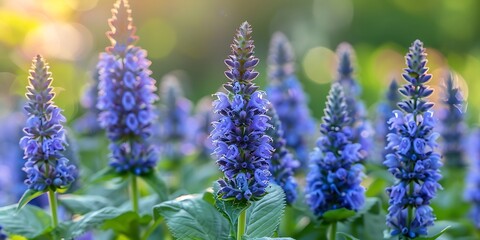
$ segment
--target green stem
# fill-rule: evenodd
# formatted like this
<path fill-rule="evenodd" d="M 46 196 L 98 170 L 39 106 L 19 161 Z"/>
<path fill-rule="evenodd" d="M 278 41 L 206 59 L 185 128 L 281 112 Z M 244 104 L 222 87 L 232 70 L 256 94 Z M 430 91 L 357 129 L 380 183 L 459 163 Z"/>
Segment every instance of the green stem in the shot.
<path fill-rule="evenodd" d="M 237 240 L 241 240 L 243 235 L 244 235 L 246 226 L 246 215 L 247 209 L 246 209 L 244 210 L 243 210 L 238 219 L 237 237 Z"/>
<path fill-rule="evenodd" d="M 146 230 L 141 239 L 143 240 L 147 240 L 149 236 L 153 233 L 162 222 L 163 218 L 157 218 L 159 219 L 155 220 L 153 224 Z"/>
<path fill-rule="evenodd" d="M 131 182 L 131 195 L 133 207 L 133 211 L 136 213 L 139 213 L 139 209 L 138 198 L 139 198 L 138 194 L 137 181 L 137 177 L 134 175 L 132 175 Z"/>
<path fill-rule="evenodd" d="M 336 240 L 337 223 L 337 222 L 338 221 L 334 221 L 331 225 L 330 229 L 329 240 Z"/>
<path fill-rule="evenodd" d="M 48 193 L 50 208 L 51 208 L 52 220 L 53 227 L 56 228 L 58 225 L 58 221 L 57 206 L 57 202 L 56 198 L 55 193 L 53 190 L 49 190 Z"/>

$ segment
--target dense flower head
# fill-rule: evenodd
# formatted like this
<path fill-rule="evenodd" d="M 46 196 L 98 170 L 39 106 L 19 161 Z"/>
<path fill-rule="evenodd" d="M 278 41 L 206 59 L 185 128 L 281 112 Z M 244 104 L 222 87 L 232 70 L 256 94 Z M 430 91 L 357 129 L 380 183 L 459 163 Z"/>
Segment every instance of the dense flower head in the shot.
<path fill-rule="evenodd" d="M 461 168 L 465 167 L 466 163 L 464 155 L 464 147 L 463 142 L 466 125 L 464 121 L 464 100 L 460 89 L 456 87 L 453 79 L 453 75 L 449 73 L 445 81 L 445 85 L 443 93 L 443 99 L 441 99 L 442 107 L 439 113 L 441 139 L 443 140 L 441 146 L 442 154 L 445 159 L 445 165 L 451 167 Z"/>
<path fill-rule="evenodd" d="M 352 143 L 352 133 L 351 129 L 348 125 L 348 118 L 346 101 L 341 84 L 334 83 L 329 93 L 323 119 L 320 129 L 322 135 L 317 142 L 317 146 L 310 156 L 310 170 L 306 179 L 306 200 L 311 209 L 316 216 L 320 217 L 327 211 L 342 208 L 353 210 L 359 210 L 363 205 L 365 201 L 365 189 L 360 185 L 363 175 L 363 166 L 359 164 L 360 158 L 360 145 L 357 143 Z"/>
<path fill-rule="evenodd" d="M 237 30 L 231 49 L 231 53 L 225 61 L 228 68 L 225 74 L 229 81 L 224 86 L 228 93 L 216 92 L 217 99 L 213 102 L 214 112 L 220 115 L 220 119 L 214 122 L 214 128 L 211 135 L 215 148 L 214 153 L 217 157 L 217 163 L 225 178 L 219 180 L 220 189 L 218 194 L 223 200 L 247 201 L 260 199 L 266 192 L 270 176 L 269 163 L 273 149 L 271 143 L 272 139 L 265 133 L 270 127 L 269 118 L 266 114 L 268 102 L 264 93 L 258 90 L 253 81 L 258 75 L 254 68 L 259 60 L 254 55 L 254 46 L 251 37 L 252 28 L 246 21 Z"/>
<path fill-rule="evenodd" d="M 281 187 L 285 192 L 287 204 L 291 204 L 297 199 L 297 183 L 294 177 L 294 172 L 300 165 L 299 161 L 295 159 L 286 147 L 286 142 L 284 138 L 284 133 L 281 127 L 281 122 L 273 106 L 270 103 L 268 110 L 268 115 L 271 119 L 272 128 L 271 128 L 266 132 L 273 140 L 271 144 L 274 149 L 270 162 L 270 170 L 271 174 L 270 181 L 275 183 Z"/>
<path fill-rule="evenodd" d="M 38 191 L 55 190 L 58 188 L 67 188 L 74 180 L 75 168 L 64 155 L 67 144 L 65 136 L 65 131 L 62 125 L 66 120 L 62 114 L 62 110 L 53 104 L 54 93 L 51 85 L 52 79 L 47 65 L 41 56 L 37 55 L 33 60 L 32 69 L 30 72 L 28 91 L 26 95 L 28 100 L 25 106 L 25 110 L 27 114 L 26 126 L 23 130 L 25 134 L 20 140 L 20 145 L 24 152 L 25 165 L 23 169 L 27 174 L 27 178 L 25 182 L 29 188 Z"/>
<path fill-rule="evenodd" d="M 303 90 L 300 82 L 295 75 L 294 52 L 289 42 L 284 33 L 276 32 L 271 39 L 268 62 L 268 71 L 269 85 L 267 89 L 268 98 L 275 108 L 279 117 L 286 142 L 288 148 L 292 149 L 303 166 L 306 167 L 308 161 L 309 137 L 315 128 L 315 123 L 308 108 L 308 100 Z"/>
<path fill-rule="evenodd" d="M 76 131 L 80 133 L 88 135 L 92 135 L 96 134 L 102 130 L 98 121 L 99 110 L 96 106 L 98 99 L 98 89 L 99 75 L 97 70 L 93 74 L 93 81 L 89 84 L 84 92 L 80 102 L 83 108 L 86 110 L 84 114 L 75 121 L 73 126 Z"/>
<path fill-rule="evenodd" d="M 387 219 L 387 224 L 392 230 L 392 235 L 402 235 L 409 238 L 413 238 L 427 234 L 427 227 L 433 225 L 435 219 L 432 209 L 429 205 L 432 198 L 441 187 L 438 181 L 441 177 L 439 170 L 442 164 L 440 155 L 435 151 L 438 134 L 434 132 L 435 120 L 430 109 L 433 105 L 426 98 L 434 92 L 425 85 L 431 77 L 426 66 L 426 55 L 422 42 L 416 39 L 406 57 L 407 67 L 402 77 L 409 83 L 400 88 L 400 92 L 407 98 L 397 105 L 404 111 L 394 110 L 394 116 L 389 120 L 390 128 L 395 131 L 387 135 L 388 143 L 387 148 L 393 151 L 385 156 L 384 164 L 397 180 L 395 184 L 386 190 L 390 198 Z"/>
<path fill-rule="evenodd" d="M 99 72 L 99 88 L 97 108 L 101 111 L 99 117 L 100 124 L 106 131 L 111 142 L 110 147 L 112 154 L 111 166 L 121 173 L 130 172 L 139 175 L 149 172 L 156 164 L 155 150 L 149 142 L 149 138 L 152 133 L 152 123 L 155 117 L 153 110 L 153 103 L 157 100 L 155 82 L 150 76 L 151 72 L 149 68 L 151 63 L 146 57 L 146 51 L 133 45 L 137 38 L 134 34 L 135 30 L 130 15 L 131 11 L 126 0 L 119 0 L 112 11 L 113 16 L 109 21 L 112 30 L 107 34 L 113 46 L 106 47 L 106 52 L 101 53 L 97 68 Z"/>
<path fill-rule="evenodd" d="M 183 96 L 183 92 L 179 81 L 176 76 L 172 74 L 168 74 L 162 79 L 161 86 L 162 105 L 160 109 L 160 130 L 159 134 L 161 146 L 161 151 L 162 157 L 173 160 L 178 160 L 191 153 L 194 149 L 193 136 L 195 129 L 194 122 L 191 116 L 192 108 L 191 102 Z"/>
<path fill-rule="evenodd" d="M 387 141 L 386 136 L 390 133 L 392 133 L 396 130 L 389 128 L 388 120 L 394 116 L 393 110 L 397 109 L 397 103 L 402 99 L 398 90 L 399 86 L 396 80 L 392 80 L 386 93 L 385 94 L 385 100 L 379 103 L 377 107 L 377 113 L 378 113 L 375 125 L 375 129 L 376 143 L 380 146 L 377 152 L 377 156 L 379 156 L 379 159 L 383 159 L 384 156 L 393 151 L 390 149 L 386 149 Z"/>
<path fill-rule="evenodd" d="M 348 125 L 352 131 L 352 142 L 361 144 L 361 159 L 366 159 L 373 145 L 372 137 L 373 133 L 371 124 L 367 118 L 367 112 L 364 103 L 360 100 L 361 88 L 357 81 L 353 78 L 354 69 L 353 65 L 354 51 L 350 44 L 346 43 L 341 43 L 337 48 L 337 52 L 339 64 L 337 70 L 338 75 L 336 81 L 341 84 L 344 90 L 346 99 L 347 111 L 349 121 Z"/>
<path fill-rule="evenodd" d="M 471 133 L 468 140 L 468 146 L 467 151 L 470 161 L 469 171 L 467 176 L 466 183 L 466 189 L 464 195 L 465 200 L 471 203 L 470 215 L 476 227 L 476 228 L 480 229 L 480 128 L 476 127 Z"/>
<path fill-rule="evenodd" d="M 211 123 L 218 120 L 218 115 L 213 113 L 213 100 L 209 97 L 204 97 L 197 103 L 196 107 L 195 122 L 196 120 L 195 140 L 196 148 L 197 148 L 202 159 L 208 159 L 215 149 L 213 145 L 212 139 L 209 137 L 210 133 L 213 129 L 213 125 Z"/>

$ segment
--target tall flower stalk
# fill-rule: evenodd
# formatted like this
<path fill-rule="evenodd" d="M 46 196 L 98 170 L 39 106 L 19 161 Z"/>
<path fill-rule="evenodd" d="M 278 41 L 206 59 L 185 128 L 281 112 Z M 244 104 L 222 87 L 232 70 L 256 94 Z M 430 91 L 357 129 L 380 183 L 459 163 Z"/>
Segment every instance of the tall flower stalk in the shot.
<path fill-rule="evenodd" d="M 220 115 L 220 119 L 214 123 L 214 128 L 211 135 L 215 148 L 214 152 L 217 157 L 217 163 L 220 169 L 224 173 L 224 177 L 218 181 L 220 188 L 218 192 L 218 198 L 224 201 L 233 201 L 237 203 L 248 205 L 249 202 L 258 200 L 266 194 L 266 187 L 268 186 L 270 174 L 269 169 L 269 163 L 273 149 L 270 143 L 272 139 L 265 133 L 270 127 L 269 118 L 266 114 L 268 102 L 263 92 L 258 90 L 253 81 L 258 75 L 254 68 L 260 62 L 254 55 L 254 46 L 251 37 L 252 29 L 248 23 L 244 21 L 238 29 L 231 45 L 231 53 L 225 61 L 228 70 L 224 72 L 229 81 L 224 86 L 228 93 L 216 92 L 217 98 L 214 102 L 214 112 Z M 244 210 L 238 220 L 237 240 L 241 238 L 245 230 L 246 218 L 246 210 Z"/>
<path fill-rule="evenodd" d="M 309 143 L 311 134 L 315 129 L 315 123 L 311 115 L 307 105 L 308 99 L 304 92 L 300 83 L 295 74 L 294 52 L 287 38 L 283 33 L 277 32 L 271 38 L 268 62 L 268 73 L 269 85 L 267 89 L 268 97 L 277 112 L 288 148 L 292 149 L 298 159 L 303 167 L 308 166 Z"/>
<path fill-rule="evenodd" d="M 119 0 L 112 10 L 113 17 L 109 21 L 111 29 L 107 34 L 112 45 L 106 48 L 106 52 L 100 54 L 99 62 L 97 67 L 99 71 L 99 89 L 97 106 L 100 111 L 99 120 L 101 125 L 106 131 L 108 137 L 111 141 L 110 145 L 111 157 L 110 165 L 118 174 L 131 174 L 131 186 L 133 209 L 138 212 L 137 176 L 145 175 L 152 172 L 157 162 L 157 154 L 149 139 L 152 131 L 152 123 L 155 117 L 153 103 L 157 100 L 155 82 L 150 76 L 151 72 L 149 68 L 151 63 L 146 57 L 146 51 L 133 45 L 137 39 L 135 35 L 135 28 L 132 24 L 131 11 L 127 0 Z"/>
<path fill-rule="evenodd" d="M 50 206 L 52 214 L 52 222 L 54 227 L 58 226 L 57 202 L 55 192 L 60 189 L 65 189 L 69 187 L 75 179 L 75 168 L 64 155 L 67 144 L 63 124 L 66 120 L 62 114 L 62 110 L 54 104 L 53 99 L 55 95 L 53 91 L 51 74 L 48 69 L 48 66 L 39 54 L 33 60 L 32 68 L 30 72 L 28 91 L 26 95 L 28 100 L 25 106 L 27 117 L 26 127 L 23 129 L 25 136 L 21 138 L 20 145 L 24 151 L 24 158 L 26 162 L 23 169 L 27 174 L 26 184 L 31 191 L 40 192 L 48 192 Z"/>
<path fill-rule="evenodd" d="M 353 77 L 354 71 L 353 63 L 354 51 L 350 44 L 346 43 L 343 43 L 338 46 L 336 53 L 337 52 L 339 63 L 337 71 L 338 75 L 336 81 L 341 84 L 344 90 L 346 99 L 347 111 L 349 121 L 348 124 L 352 131 L 352 139 L 353 143 L 359 143 L 361 146 L 360 152 L 362 161 L 368 157 L 373 145 L 372 138 L 372 128 L 371 124 L 367 118 L 367 112 L 364 104 L 360 99 L 361 87 Z"/>
<path fill-rule="evenodd" d="M 388 143 L 387 148 L 391 149 L 394 153 L 387 154 L 384 163 L 397 180 L 395 184 L 386 190 L 390 198 L 387 219 L 387 224 L 392 230 L 391 235 L 399 235 L 405 239 L 412 239 L 427 234 L 427 227 L 433 226 L 435 218 L 430 203 L 431 199 L 435 197 L 437 190 L 442 188 L 438 182 L 441 177 L 439 169 L 442 164 L 440 160 L 441 156 L 435 152 L 437 135 L 434 131 L 435 121 L 431 109 L 434 103 L 428 102 L 428 97 L 434 92 L 425 84 L 433 77 L 428 73 L 427 62 L 425 50 L 421 41 L 415 40 L 406 56 L 407 67 L 402 76 L 408 82 L 399 91 L 406 99 L 398 103 L 400 110 L 394 110 L 394 116 L 389 120 L 390 128 L 396 131 L 387 135 Z"/>
<path fill-rule="evenodd" d="M 310 161 L 310 170 L 306 178 L 306 201 L 313 213 L 320 218 L 328 211 L 343 208 L 355 211 L 361 209 L 365 201 L 365 189 L 360 185 L 363 175 L 363 166 L 359 164 L 360 158 L 360 145 L 357 143 L 352 143 L 351 129 L 348 125 L 348 117 L 346 101 L 342 86 L 338 83 L 334 83 L 331 88 L 327 98 L 326 107 L 320 128 L 321 136 L 318 140 L 316 150 L 311 154 Z M 335 239 L 336 229 L 336 222 L 333 222 L 331 228 L 330 240 Z"/>

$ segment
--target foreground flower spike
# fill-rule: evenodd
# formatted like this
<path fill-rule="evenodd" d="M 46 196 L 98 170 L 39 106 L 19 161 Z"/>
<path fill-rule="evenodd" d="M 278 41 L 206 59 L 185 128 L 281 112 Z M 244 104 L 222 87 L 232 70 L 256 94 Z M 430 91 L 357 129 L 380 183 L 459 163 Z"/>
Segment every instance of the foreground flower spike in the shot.
<path fill-rule="evenodd" d="M 447 167 L 460 168 L 464 168 L 466 165 L 464 154 L 464 147 L 463 142 L 466 125 L 464 121 L 464 106 L 465 102 L 459 88 L 454 86 L 453 74 L 449 73 L 445 81 L 445 87 L 443 93 L 443 99 L 441 100 L 442 108 L 439 112 L 440 128 L 440 133 L 443 140 L 441 146 L 442 154 L 445 159 L 445 164 Z"/>
<path fill-rule="evenodd" d="M 106 52 L 102 53 L 97 67 L 99 71 L 99 89 L 97 106 L 100 111 L 99 120 L 102 127 L 106 129 L 107 135 L 111 142 L 110 147 L 112 158 L 110 164 L 118 173 L 125 173 L 130 172 L 136 175 L 143 175 L 152 171 L 157 161 L 156 151 L 148 141 L 152 131 L 152 123 L 155 117 L 153 110 L 153 103 L 157 100 L 155 82 L 150 76 L 151 72 L 149 68 L 151 63 L 146 57 L 146 51 L 133 45 L 137 38 L 134 34 L 135 30 L 130 15 L 131 10 L 126 0 L 119 0 L 112 11 L 113 17 L 109 20 L 111 31 L 107 33 L 112 45 L 106 48 Z"/>
<path fill-rule="evenodd" d="M 270 101 L 276 110 L 279 117 L 286 142 L 288 148 L 292 149 L 304 168 L 308 161 L 308 154 L 309 148 L 308 144 L 311 133 L 315 131 L 315 123 L 310 114 L 307 104 L 307 98 L 302 88 L 301 84 L 295 75 L 294 56 L 293 50 L 287 38 L 283 33 L 277 32 L 271 38 L 268 62 L 268 73 L 269 85 L 267 89 L 267 94 Z"/>
<path fill-rule="evenodd" d="M 367 112 L 364 103 L 360 100 L 361 88 L 357 81 L 353 77 L 354 68 L 353 67 L 352 60 L 354 53 L 353 49 L 349 43 L 341 43 L 336 50 L 339 61 L 339 65 L 337 70 L 338 74 L 336 81 L 342 85 L 345 93 L 346 102 L 349 121 L 348 125 L 352 131 L 352 142 L 361 144 L 361 159 L 363 160 L 367 158 L 373 145 L 372 138 L 372 127 L 367 118 Z"/>
<path fill-rule="evenodd" d="M 64 155 L 66 144 L 65 131 L 62 125 L 66 120 L 62 114 L 62 110 L 53 104 L 54 95 L 53 91 L 51 74 L 48 70 L 48 66 L 39 54 L 33 60 L 32 68 L 30 72 L 28 91 L 26 95 L 28 100 L 25 107 L 28 119 L 24 130 L 25 136 L 21 138 L 20 145 L 24 151 L 24 159 L 26 159 L 24 170 L 27 174 L 27 178 L 25 182 L 30 189 L 37 191 L 53 191 L 66 188 L 74 181 L 75 168 Z"/>
<path fill-rule="evenodd" d="M 387 147 L 394 152 L 386 155 L 384 164 L 397 180 L 395 184 L 386 190 L 390 198 L 387 219 L 387 224 L 392 230 L 391 235 L 402 235 L 406 238 L 413 238 L 427 234 L 427 227 L 432 226 L 435 219 L 432 209 L 429 205 L 432 198 L 441 187 L 438 181 L 441 177 L 439 170 L 441 166 L 440 155 L 435 152 L 437 134 L 433 131 L 435 123 L 431 109 L 433 105 L 427 98 L 434 92 L 425 84 L 431 79 L 431 75 L 427 73 L 428 69 L 425 65 L 427 63 L 425 50 L 421 41 L 416 40 L 410 48 L 406 58 L 407 67 L 404 72 L 403 77 L 408 83 L 399 90 L 407 99 L 397 104 L 403 111 L 394 110 L 394 116 L 389 121 L 390 127 L 396 131 L 387 135 L 388 141 Z"/>
<path fill-rule="evenodd" d="M 214 102 L 214 112 L 220 115 L 220 119 L 214 123 L 214 129 L 211 134 L 219 167 L 224 174 L 224 178 L 218 181 L 220 186 L 219 197 L 224 200 L 247 201 L 260 199 L 266 192 L 270 176 L 269 163 L 273 149 L 270 144 L 272 140 L 266 133 L 267 129 L 271 127 L 268 122 L 270 118 L 266 115 L 268 102 L 263 92 L 257 91 L 258 87 L 252 81 L 259 75 L 254 69 L 259 60 L 254 55 L 254 46 L 251 37 L 252 28 L 245 21 L 238 29 L 231 47 L 231 55 L 224 61 L 228 68 L 225 74 L 229 81 L 223 86 L 227 90 L 227 94 L 220 92 L 216 93 L 217 98 Z"/>
<path fill-rule="evenodd" d="M 466 183 L 466 188 L 464 196 L 465 200 L 471 203 L 472 206 L 470 212 L 470 216 L 475 224 L 476 228 L 480 229 L 480 128 L 477 127 L 475 130 L 473 130 L 469 138 L 469 142 L 467 150 L 469 157 L 471 160 L 471 164 L 469 167 L 469 172 L 467 176 Z"/>
<path fill-rule="evenodd" d="M 213 100 L 209 97 L 203 97 L 197 104 L 196 109 L 195 120 L 197 124 L 195 134 L 195 140 L 196 146 L 199 152 L 200 159 L 209 159 L 214 150 L 212 140 L 209 136 L 211 131 L 213 130 L 213 126 L 211 123 L 218 120 L 218 115 L 213 113 Z"/>
<path fill-rule="evenodd" d="M 162 107 L 160 111 L 160 137 L 162 157 L 170 160 L 177 161 L 192 153 L 194 149 L 193 140 L 193 134 L 195 129 L 193 125 L 193 121 L 191 117 L 191 112 L 192 104 L 187 98 L 183 97 L 183 92 L 176 76 L 172 74 L 169 74 L 164 77 L 161 84 Z"/>
<path fill-rule="evenodd" d="M 266 133 L 273 139 L 272 146 L 274 149 L 270 163 L 270 171 L 272 175 L 269 180 L 280 186 L 284 190 L 286 197 L 286 204 L 292 204 L 296 200 L 297 196 L 296 188 L 298 187 L 294 175 L 294 171 L 301 165 L 286 148 L 286 142 L 284 138 L 284 133 L 282 129 L 281 122 L 273 106 L 270 103 L 268 110 L 268 115 L 271 119 L 270 122 L 273 126 Z"/>
<path fill-rule="evenodd" d="M 359 210 L 363 205 L 365 201 L 365 189 L 360 185 L 363 174 L 363 166 L 358 163 L 360 160 L 360 145 L 356 143 L 352 143 L 351 135 L 351 131 L 348 125 L 348 118 L 346 100 L 341 85 L 334 82 L 328 96 L 322 124 L 320 130 L 322 135 L 317 142 L 317 147 L 310 157 L 310 170 L 306 178 L 306 200 L 314 214 L 318 217 L 322 217 L 326 211 L 342 208 L 353 210 Z"/>
<path fill-rule="evenodd" d="M 401 100 L 401 96 L 398 90 L 399 88 L 398 84 L 396 80 L 392 80 L 386 93 L 385 94 L 385 100 L 378 105 L 377 110 L 378 114 L 375 125 L 375 129 L 376 141 L 379 146 L 377 153 L 378 159 L 382 159 L 389 153 L 394 152 L 390 149 L 385 148 L 387 145 L 387 134 L 392 133 L 396 130 L 389 127 L 388 120 L 394 116 L 393 110 L 397 109 L 397 103 Z M 379 162 L 380 164 L 383 160 Z"/>

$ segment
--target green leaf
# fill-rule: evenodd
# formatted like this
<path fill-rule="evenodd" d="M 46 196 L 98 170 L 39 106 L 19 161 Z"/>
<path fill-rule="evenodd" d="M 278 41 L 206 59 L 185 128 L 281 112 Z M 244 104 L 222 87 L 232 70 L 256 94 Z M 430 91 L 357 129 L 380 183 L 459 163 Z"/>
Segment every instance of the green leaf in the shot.
<path fill-rule="evenodd" d="M 152 217 L 148 215 L 141 217 L 136 213 L 132 211 L 128 211 L 112 219 L 106 220 L 102 226 L 102 229 L 108 230 L 112 230 L 116 233 L 119 233 L 129 237 L 131 239 L 138 239 L 140 235 L 140 231 L 139 226 L 142 225 L 147 225 L 151 221 Z"/>
<path fill-rule="evenodd" d="M 104 197 L 100 196 L 86 195 L 88 196 L 76 195 L 59 195 L 59 202 L 68 209 L 72 212 L 78 214 L 86 214 L 106 207 L 110 205 L 109 200 Z"/>
<path fill-rule="evenodd" d="M 153 190 L 158 196 L 160 202 L 163 202 L 168 200 L 168 191 L 167 187 L 165 183 L 155 172 L 151 172 L 151 173 L 146 175 L 140 176 Z"/>
<path fill-rule="evenodd" d="M 280 223 L 281 218 L 283 214 L 285 206 L 285 195 L 282 189 L 279 186 L 271 184 L 267 189 L 267 194 L 263 198 L 258 201 L 256 201 L 248 208 L 247 213 L 247 222 L 245 234 L 251 237 L 268 237 L 272 236 Z"/>
<path fill-rule="evenodd" d="M 213 186 L 213 193 L 215 201 L 215 206 L 220 213 L 229 221 L 230 225 L 230 229 L 231 229 L 233 234 L 236 235 L 236 223 L 238 219 L 238 218 L 243 211 L 249 207 L 248 202 L 246 203 L 239 203 L 232 201 L 225 201 L 221 199 L 218 199 L 218 196 L 219 186 L 218 182 L 215 182 Z"/>
<path fill-rule="evenodd" d="M 27 189 L 21 198 L 18 203 L 17 210 L 18 211 L 21 209 L 32 200 L 40 196 L 46 192 L 48 191 L 38 191 L 30 189 Z"/>
<path fill-rule="evenodd" d="M 432 232 L 425 237 L 419 237 L 414 239 L 419 240 L 434 240 L 438 238 L 447 231 L 450 227 L 451 226 L 447 226 L 443 228 L 443 229 L 439 231 L 439 229 L 433 229 L 437 227 L 434 226 L 428 231 Z M 435 231 L 432 231 L 433 230 Z"/>
<path fill-rule="evenodd" d="M 276 238 L 264 237 L 259 237 L 261 238 L 255 237 L 243 236 L 242 239 L 245 240 L 294 240 L 293 238 L 285 237 Z"/>
<path fill-rule="evenodd" d="M 327 222 L 334 222 L 343 221 L 353 216 L 355 216 L 356 212 L 352 210 L 349 210 L 345 208 L 339 208 L 341 209 L 330 210 L 324 213 L 322 217 L 323 220 Z"/>
<path fill-rule="evenodd" d="M 191 195 L 187 195 L 170 201 L 164 202 L 154 207 L 154 215 L 156 220 L 161 215 L 166 219 L 167 225 L 176 239 L 200 239 L 204 240 L 213 239 L 229 239 L 229 224 L 227 220 L 219 214 L 213 206 L 203 200 L 201 196 Z"/>
<path fill-rule="evenodd" d="M 115 178 L 120 176 L 114 169 L 110 167 L 106 167 L 96 173 L 92 176 L 89 178 L 91 179 L 90 183 L 94 184 L 97 183 L 104 182 Z"/>
<path fill-rule="evenodd" d="M 16 205 L 11 205 L 0 208 L 0 225 L 4 228 L 5 232 L 15 235 L 20 235 L 25 237 L 29 239 L 32 239 L 50 232 L 52 230 L 51 223 L 51 219 L 49 215 L 43 210 L 35 206 L 30 205 L 24 206 L 20 211 L 16 211 L 17 207 Z"/>
<path fill-rule="evenodd" d="M 347 233 L 342 232 L 338 232 L 335 234 L 342 236 L 347 240 L 358 240 L 360 239 L 356 238 L 351 235 Z"/>
<path fill-rule="evenodd" d="M 58 235 L 66 239 L 71 239 L 80 236 L 86 232 L 102 225 L 108 220 L 113 219 L 125 213 L 125 212 L 117 208 L 112 207 L 108 207 L 86 214 L 77 221 L 70 221 L 61 223 L 57 229 Z"/>

